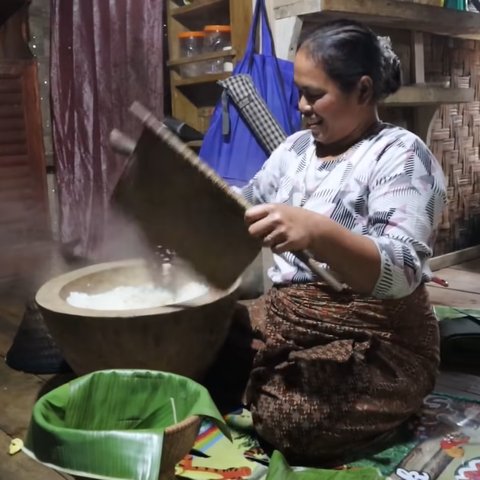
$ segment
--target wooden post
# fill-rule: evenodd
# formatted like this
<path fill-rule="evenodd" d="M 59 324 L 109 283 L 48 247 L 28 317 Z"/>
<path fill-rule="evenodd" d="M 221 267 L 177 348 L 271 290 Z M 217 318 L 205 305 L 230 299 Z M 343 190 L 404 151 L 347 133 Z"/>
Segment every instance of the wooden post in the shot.
<path fill-rule="evenodd" d="M 424 52 L 424 37 L 423 32 L 411 31 L 411 42 L 412 62 L 411 69 L 412 75 L 411 75 L 414 84 L 425 84 L 425 75 Z"/>

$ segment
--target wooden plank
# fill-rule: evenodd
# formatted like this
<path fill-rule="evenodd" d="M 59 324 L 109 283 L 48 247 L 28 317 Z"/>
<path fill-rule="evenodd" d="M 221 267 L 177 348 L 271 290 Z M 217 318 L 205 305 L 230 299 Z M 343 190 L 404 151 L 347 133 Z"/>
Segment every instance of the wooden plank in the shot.
<path fill-rule="evenodd" d="M 26 177 L 29 175 L 30 171 L 27 163 L 19 164 L 7 165 L 0 161 L 0 177 Z M 16 158 L 21 158 L 20 156 Z"/>
<path fill-rule="evenodd" d="M 450 306 L 464 308 L 480 308 L 480 294 L 460 291 L 458 290 L 452 290 L 448 288 L 428 285 L 427 288 L 432 304 L 437 305 Z"/>
<path fill-rule="evenodd" d="M 436 104 L 468 103 L 474 100 L 474 90 L 469 88 L 456 88 L 434 87 L 426 85 L 405 86 L 400 88 L 400 90 L 394 94 L 389 96 L 380 103 L 385 107 L 393 106 L 420 106 Z"/>
<path fill-rule="evenodd" d="M 5 118 L 22 118 L 23 116 L 23 109 L 22 105 L 15 104 L 13 105 L 9 105 L 1 104 L 0 107 L 0 117 Z"/>
<path fill-rule="evenodd" d="M 5 105 L 18 104 L 22 104 L 22 97 L 21 90 L 18 92 L 12 92 L 4 93 L 0 92 L 0 104 Z"/>
<path fill-rule="evenodd" d="M 73 378 L 73 374 L 64 374 L 52 376 L 39 376 L 15 370 L 7 366 L 4 362 L 0 362 L 0 387 L 1 391 L 0 400 L 0 430 L 13 438 L 25 438 L 34 404 L 39 397 L 49 391 L 67 382 Z"/>
<path fill-rule="evenodd" d="M 202 30 L 206 24 L 229 24 L 229 0 L 211 0 L 209 5 L 206 5 L 200 1 L 193 2 L 189 5 L 175 8 L 170 8 L 171 15 L 170 16 L 173 22 L 177 23 L 178 28 L 177 33 L 172 34 L 173 32 L 169 31 L 169 38 L 173 38 L 177 41 L 176 35 L 180 31 L 195 30 L 193 31 Z M 234 0 L 239 3 L 245 0 Z M 173 2 L 170 0 L 170 5 Z"/>
<path fill-rule="evenodd" d="M 362 21 L 368 24 L 433 33 L 461 38 L 480 39 L 480 15 L 471 12 L 459 11 L 415 3 L 395 0 L 275 0 L 274 7 L 275 19 L 296 16 L 302 16 L 305 22 L 321 22 L 333 19 L 345 17 Z"/>
<path fill-rule="evenodd" d="M 9 315 L 5 315 L 3 311 L 0 311 L 0 357 L 5 357 L 12 344 L 13 339 L 18 329 L 18 321 L 13 317 Z"/>
<path fill-rule="evenodd" d="M 0 397 L 0 411 L 2 414 L 0 417 L 0 429 L 12 437 L 17 437 L 24 438 L 26 433 L 31 416 L 31 412 L 37 398 L 40 395 L 45 384 L 42 380 L 35 376 L 14 370 L 8 367 L 4 362 L 0 362 L 0 387 L 2 393 Z"/>
<path fill-rule="evenodd" d="M 455 265 L 449 268 L 462 270 L 470 272 L 475 272 L 479 274 L 479 282 L 480 280 L 480 258 L 467 262 L 465 262 Z"/>
<path fill-rule="evenodd" d="M 435 272 L 436 276 L 447 281 L 449 285 L 448 290 L 456 290 L 464 292 L 475 293 L 480 294 L 480 275 L 476 272 L 471 272 L 463 270 L 450 268 L 445 268 Z"/>
<path fill-rule="evenodd" d="M 243 57 L 247 43 L 252 16 L 252 0 L 229 0 L 230 23 L 232 27 L 231 37 L 233 46 L 237 52 L 236 62 Z"/>
<path fill-rule="evenodd" d="M 26 134 L 24 130 L 17 129 L 19 130 L 0 130 L 0 145 L 5 144 L 16 144 L 18 143 L 25 144 L 26 140 Z"/>
<path fill-rule="evenodd" d="M 10 156 L 17 156 L 28 155 L 27 145 L 16 144 L 12 144 L 14 145 L 2 145 L 1 151 L 1 155 Z"/>
<path fill-rule="evenodd" d="M 206 14 L 209 16 L 215 16 L 216 13 L 220 12 L 227 16 L 228 16 L 228 3 L 223 0 L 196 0 L 193 4 L 170 9 L 170 15 L 184 22 L 188 20 L 189 17 L 197 17 Z"/>
<path fill-rule="evenodd" d="M 0 168 L 4 167 L 21 165 L 25 165 L 25 166 L 29 164 L 27 155 L 7 155 L 3 154 L 3 148 L 2 146 L 2 151 L 0 154 Z"/>
<path fill-rule="evenodd" d="M 15 119 L 9 118 L 7 119 L 0 119 L 0 130 L 24 130 L 25 126 L 25 123 L 23 118 L 17 118 Z"/>
<path fill-rule="evenodd" d="M 411 60 L 412 70 L 412 83 L 417 84 L 425 84 L 425 75 L 424 52 L 424 37 L 423 32 L 411 31 L 411 46 L 412 56 Z"/>
<path fill-rule="evenodd" d="M 20 80 L 20 75 L 15 78 L 5 78 L 4 76 L 0 75 L 0 93 L 20 93 L 22 89 L 21 81 Z"/>
<path fill-rule="evenodd" d="M 227 79 L 232 74 L 228 73 L 220 73 L 216 74 L 206 74 L 198 76 L 187 78 L 182 78 L 174 81 L 176 86 L 187 86 L 203 84 L 207 84 L 211 83 L 216 84 L 217 81 Z"/>
<path fill-rule="evenodd" d="M 209 60 L 221 58 L 227 58 L 236 56 L 237 52 L 233 49 L 230 50 L 206 53 L 189 57 L 185 57 L 174 59 L 172 59 L 167 62 L 167 66 L 171 67 L 173 66 L 177 66 Z"/>
<path fill-rule="evenodd" d="M 453 252 L 435 257 L 430 260 L 429 264 L 432 271 L 436 271 L 441 269 L 480 258 L 480 245 L 475 246 Z"/>
<path fill-rule="evenodd" d="M 8 454 L 8 448 L 12 438 L 0 430 L 0 479 L 5 480 L 54 480 L 71 479 L 72 477 L 59 473 L 51 469 L 32 459 L 22 452 L 12 456 Z"/>
<path fill-rule="evenodd" d="M 32 189 L 32 185 L 25 180 L 21 182 L 20 181 L 16 189 L 14 185 L 10 184 L 6 181 L 4 182 L 0 182 L 0 202 L 22 202 L 27 201 L 27 202 L 35 200 L 37 197 Z"/>

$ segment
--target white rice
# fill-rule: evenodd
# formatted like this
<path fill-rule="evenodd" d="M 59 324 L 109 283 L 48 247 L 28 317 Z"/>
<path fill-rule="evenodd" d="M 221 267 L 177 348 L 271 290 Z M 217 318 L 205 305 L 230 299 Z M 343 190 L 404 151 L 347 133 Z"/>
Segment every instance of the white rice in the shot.
<path fill-rule="evenodd" d="M 206 285 L 195 282 L 190 282 L 178 287 L 176 292 L 156 286 L 152 283 L 136 286 L 120 286 L 108 291 L 96 294 L 89 294 L 82 292 L 71 292 L 66 300 L 70 305 L 79 308 L 83 308 L 99 310 L 120 310 L 150 308 L 176 303 L 186 302 L 202 295 L 206 293 L 208 289 Z"/>

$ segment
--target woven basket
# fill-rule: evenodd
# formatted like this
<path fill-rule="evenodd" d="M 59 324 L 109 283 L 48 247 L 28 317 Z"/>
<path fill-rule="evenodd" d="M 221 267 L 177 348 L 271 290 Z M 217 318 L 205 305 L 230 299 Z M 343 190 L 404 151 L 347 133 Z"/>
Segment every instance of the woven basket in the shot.
<path fill-rule="evenodd" d="M 71 369 L 64 359 L 60 350 L 50 333 L 45 323 L 39 308 L 35 301 L 29 300 L 26 304 L 24 313 L 21 322 L 10 347 L 6 355 L 5 361 L 8 366 L 14 369 L 30 373 L 41 374 L 50 374 L 71 372 Z"/>
<path fill-rule="evenodd" d="M 175 480 L 175 465 L 187 455 L 193 446 L 199 430 L 201 422 L 200 416 L 191 416 L 179 423 L 167 428 L 165 431 L 159 480 Z"/>

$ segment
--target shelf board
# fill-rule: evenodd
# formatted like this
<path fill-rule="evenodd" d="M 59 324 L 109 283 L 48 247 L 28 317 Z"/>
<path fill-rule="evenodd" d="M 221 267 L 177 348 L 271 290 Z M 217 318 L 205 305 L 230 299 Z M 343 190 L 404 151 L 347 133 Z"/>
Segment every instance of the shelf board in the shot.
<path fill-rule="evenodd" d="M 195 85 L 209 83 L 214 83 L 218 81 L 218 80 L 222 80 L 227 78 L 231 76 L 231 73 L 220 73 L 216 74 L 209 74 L 187 78 L 183 78 L 175 79 L 173 84 L 178 87 Z"/>
<path fill-rule="evenodd" d="M 194 4 L 173 8 L 170 11 L 172 17 L 183 23 L 188 21 L 206 12 L 207 12 L 210 18 L 215 18 L 217 12 L 228 15 L 228 3 L 223 0 L 195 0 Z"/>
<path fill-rule="evenodd" d="M 373 25 L 420 31 L 436 34 L 468 39 L 480 40 L 480 14 L 397 0 L 274 0 L 274 10 L 275 18 L 279 19 L 299 16 L 306 22 L 321 22 L 338 18 L 348 18 L 358 20 Z"/>
<path fill-rule="evenodd" d="M 399 91 L 382 101 L 382 106 L 419 106 L 441 104 L 464 103 L 470 102 L 474 100 L 474 90 L 470 88 L 449 88 L 432 86 L 426 85 L 415 85 L 402 87 Z"/>
<path fill-rule="evenodd" d="M 206 61 L 221 58 L 227 58 L 236 56 L 236 51 L 233 49 L 229 49 L 231 50 L 206 53 L 190 57 L 186 57 L 169 60 L 167 63 L 167 66 L 171 67 L 193 63 L 202 61 Z"/>
<path fill-rule="evenodd" d="M 22 8 L 27 4 L 27 0 L 3 0 L 2 2 L 0 14 L 0 26 L 4 24 L 12 15 Z"/>

